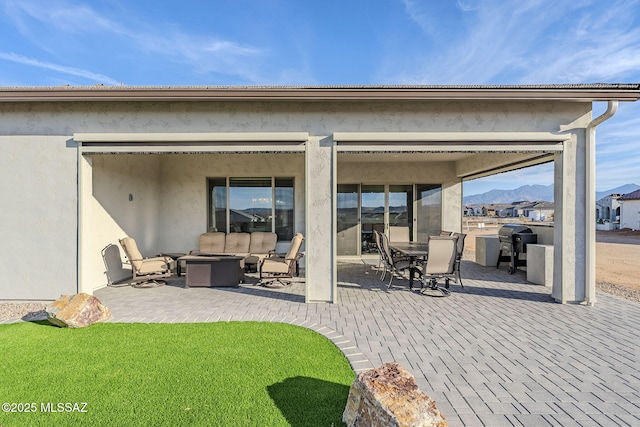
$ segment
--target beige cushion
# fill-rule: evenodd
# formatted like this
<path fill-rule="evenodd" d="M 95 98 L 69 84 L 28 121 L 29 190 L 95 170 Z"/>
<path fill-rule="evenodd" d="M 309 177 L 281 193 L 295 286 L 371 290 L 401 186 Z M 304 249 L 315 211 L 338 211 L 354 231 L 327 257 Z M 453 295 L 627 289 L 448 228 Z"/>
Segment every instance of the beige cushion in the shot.
<path fill-rule="evenodd" d="M 272 251 L 276 250 L 277 237 L 276 233 L 270 232 L 252 232 L 250 236 L 250 240 L 249 253 L 254 254 L 267 254 Z"/>
<path fill-rule="evenodd" d="M 276 258 L 277 259 L 265 258 L 261 266 L 261 271 L 265 273 L 276 274 L 288 274 L 290 270 L 289 262 L 287 262 L 282 259 Z"/>
<path fill-rule="evenodd" d="M 389 242 L 410 242 L 409 230 L 409 226 L 389 226 Z"/>
<path fill-rule="evenodd" d="M 199 253 L 224 253 L 225 247 L 225 243 L 226 239 L 225 233 L 221 232 L 210 232 L 201 234 L 199 240 Z"/>
<path fill-rule="evenodd" d="M 457 238 L 438 236 L 431 236 L 429 239 L 429 254 L 427 261 L 425 272 L 427 274 L 447 274 L 453 272 L 457 251 Z"/>
<path fill-rule="evenodd" d="M 147 274 L 159 272 L 165 270 L 169 268 L 166 258 L 162 257 L 157 257 L 153 258 L 145 259 L 141 264 L 140 268 L 138 268 L 138 274 Z"/>
<path fill-rule="evenodd" d="M 230 233 L 226 236 L 226 240 L 224 248 L 224 253 L 235 254 L 249 254 L 249 250 L 251 234 L 249 233 Z"/>
<path fill-rule="evenodd" d="M 297 233 L 292 240 L 288 251 L 286 255 L 285 254 L 285 259 L 289 260 L 297 258 L 298 255 L 300 251 L 303 240 L 304 242 L 304 238 L 301 233 Z"/>
<path fill-rule="evenodd" d="M 134 239 L 130 237 L 125 237 L 119 240 L 124 250 L 127 257 L 131 263 L 133 268 L 139 270 L 143 262 L 143 257 L 138 248 L 136 243 Z"/>
<path fill-rule="evenodd" d="M 298 257 L 304 238 L 301 233 L 297 233 L 292 240 L 288 251 L 284 258 L 279 257 L 265 258 L 260 265 L 260 270 L 261 278 L 263 273 L 270 274 L 292 274 L 293 268 Z"/>
<path fill-rule="evenodd" d="M 170 268 L 169 262 L 170 258 L 164 257 L 157 257 L 144 259 L 137 246 L 136 240 L 130 237 L 126 237 L 119 240 L 125 252 L 125 253 L 131 264 L 133 269 L 138 275 L 143 274 L 147 274 L 159 272 L 167 270 Z"/>

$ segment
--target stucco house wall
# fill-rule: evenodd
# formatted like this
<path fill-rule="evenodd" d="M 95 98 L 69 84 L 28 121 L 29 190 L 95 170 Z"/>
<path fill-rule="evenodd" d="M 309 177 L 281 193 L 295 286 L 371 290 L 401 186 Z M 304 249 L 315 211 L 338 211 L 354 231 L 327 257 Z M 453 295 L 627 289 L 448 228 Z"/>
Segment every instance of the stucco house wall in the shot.
<path fill-rule="evenodd" d="M 35 135 L 27 131 L 31 127 L 36 128 L 39 119 L 28 114 L 21 115 L 19 119 L 24 128 L 20 135 L 14 134 L 11 124 L 11 118 L 0 112 L 0 148 L 3 152 L 0 156 L 0 181 L 2 242 L 0 246 L 0 299 L 56 299 L 62 294 L 76 293 L 77 287 L 77 185 L 77 150 L 68 135 L 40 130 Z"/>
<path fill-rule="evenodd" d="M 622 194 L 611 194 L 597 201 L 596 203 L 598 214 L 597 219 L 607 220 L 611 222 L 618 222 L 618 209 L 620 206 L 618 199 Z"/>
<path fill-rule="evenodd" d="M 461 229 L 462 180 L 528 164 L 532 155 L 520 133 L 552 134 L 551 143 L 562 146 L 562 151 L 548 151 L 542 146 L 539 154 L 555 161 L 557 211 L 563 214 L 556 219 L 554 297 L 561 302 L 579 301 L 585 297 L 585 210 L 587 171 L 586 127 L 591 119 L 591 101 L 532 99 L 491 99 L 493 92 L 484 99 L 446 99 L 454 93 L 421 100 L 424 89 L 414 88 L 416 100 L 399 91 L 394 99 L 369 99 L 357 94 L 339 94 L 331 100 L 333 88 L 309 93 L 312 99 L 291 97 L 266 101 L 241 98 L 223 92 L 217 100 L 170 101 L 172 88 L 144 100 L 127 101 L 128 89 L 116 100 L 96 99 L 121 89 L 90 88 L 83 94 L 62 91 L 61 100 L 35 99 L 23 103 L 8 90 L 9 101 L 0 103 L 0 140 L 3 150 L 1 187 L 7 209 L 3 209 L 7 228 L 0 258 L 1 274 L 11 273 L 18 285 L 1 284 L 0 299 L 51 299 L 74 290 L 91 290 L 106 283 L 99 253 L 106 244 L 117 244 L 116 236 L 134 235 L 144 253 L 190 249 L 205 225 L 206 176 L 294 175 L 296 182 L 296 226 L 307 235 L 307 301 L 336 301 L 334 207 L 332 199 L 337 183 L 385 179 L 389 183 L 440 183 L 443 187 L 443 229 Z M 183 153 L 176 142 L 174 154 L 155 154 L 138 146 L 129 154 L 79 154 L 77 134 L 166 135 L 165 146 L 173 146 L 172 135 L 183 136 L 198 132 L 211 134 L 305 132 L 309 136 L 298 154 L 285 154 L 267 144 L 236 145 L 238 154 Z M 403 135 L 415 134 L 453 136 L 440 144 L 404 143 Z M 451 162 L 437 156 L 460 152 L 462 144 L 469 155 Z M 381 138 L 373 143 L 351 139 L 356 132 Z M 400 160 L 376 160 L 381 152 L 400 154 Z M 33 268 L 34 249 L 48 256 L 38 258 L 38 269 Z M 484 133 L 498 136 L 499 141 L 475 138 Z M 389 93 L 379 89 L 379 96 L 386 97 Z"/>
<path fill-rule="evenodd" d="M 621 201 L 621 213 L 620 224 L 621 228 L 629 228 L 633 230 L 640 230 L 640 198 L 635 200 L 625 200 Z"/>

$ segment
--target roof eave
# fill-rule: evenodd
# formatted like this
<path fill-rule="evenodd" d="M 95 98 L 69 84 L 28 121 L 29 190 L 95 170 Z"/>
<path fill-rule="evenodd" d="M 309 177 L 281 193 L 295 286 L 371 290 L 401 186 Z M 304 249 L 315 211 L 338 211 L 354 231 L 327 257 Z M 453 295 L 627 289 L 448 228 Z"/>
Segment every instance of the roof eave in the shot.
<path fill-rule="evenodd" d="M 556 86 L 540 87 L 449 87 L 281 87 L 114 87 L 110 86 L 80 87 L 33 87 L 0 88 L 0 102 L 107 101 L 296 101 L 349 101 L 372 100 L 459 100 L 554 101 L 587 102 L 616 100 L 621 101 L 635 101 L 640 99 L 640 85 L 626 85 L 622 88 L 618 85 L 603 86 L 599 87 L 561 87 Z"/>

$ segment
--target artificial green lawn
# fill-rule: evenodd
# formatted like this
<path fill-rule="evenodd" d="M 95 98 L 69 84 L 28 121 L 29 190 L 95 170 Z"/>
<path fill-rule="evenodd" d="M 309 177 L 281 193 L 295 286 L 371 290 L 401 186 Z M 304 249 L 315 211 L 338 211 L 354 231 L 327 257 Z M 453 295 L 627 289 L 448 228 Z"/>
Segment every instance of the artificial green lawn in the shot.
<path fill-rule="evenodd" d="M 36 413 L 0 412 L 0 426 L 38 425 L 169 426 L 201 425 L 206 426 L 339 426 L 350 386 L 355 375 L 345 357 L 327 338 L 307 329 L 287 324 L 252 322 L 177 324 L 95 324 L 85 329 L 61 329 L 42 322 L 0 325 L 0 403 L 35 404 Z M 85 412 L 42 412 L 42 405 L 57 408 L 58 403 L 78 403 L 77 411 L 86 402 Z"/>

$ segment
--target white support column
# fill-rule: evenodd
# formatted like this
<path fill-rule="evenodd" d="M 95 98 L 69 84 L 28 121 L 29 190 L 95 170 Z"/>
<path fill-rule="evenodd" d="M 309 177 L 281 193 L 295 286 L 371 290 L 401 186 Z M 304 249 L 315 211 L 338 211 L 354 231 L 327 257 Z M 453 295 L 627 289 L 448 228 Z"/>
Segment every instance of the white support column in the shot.
<path fill-rule="evenodd" d="M 306 186 L 305 190 L 306 198 L 305 274 L 306 282 L 306 302 L 336 302 L 336 290 L 337 292 L 335 253 L 334 242 L 335 238 L 334 201 L 336 185 L 335 180 L 335 164 L 336 160 L 334 144 L 332 138 L 309 137 L 306 146 Z"/>
<path fill-rule="evenodd" d="M 595 304 L 596 300 L 596 270 L 595 266 L 596 254 L 596 232 L 595 234 L 596 220 L 595 214 L 596 204 L 595 194 L 596 188 L 596 152 L 595 143 L 596 139 L 595 134 L 596 130 L 594 126 L 587 129 L 585 137 L 585 239 L 585 291 L 584 300 L 586 304 L 591 306 Z"/>
<path fill-rule="evenodd" d="M 586 243 L 585 229 L 586 213 L 584 208 L 586 171 L 584 167 L 585 155 L 584 132 L 578 132 L 573 135 L 572 139 L 566 142 L 562 155 L 556 155 L 555 176 L 554 182 L 556 211 L 555 217 L 554 250 L 554 278 L 552 292 L 552 296 L 558 303 L 581 303 L 585 300 L 586 281 L 585 283 Z"/>
<path fill-rule="evenodd" d="M 91 252 L 91 232 L 86 230 L 90 214 L 93 182 L 92 181 L 92 159 L 88 157 L 83 156 L 80 147 L 78 149 L 78 226 L 77 245 L 78 249 L 77 262 L 77 293 L 83 293 L 93 294 L 93 288 L 90 284 L 88 279 L 89 275 L 88 271 L 91 265 L 90 258 L 83 255 Z"/>
<path fill-rule="evenodd" d="M 563 185 L 563 164 L 564 154 L 555 154 L 554 165 L 554 260 L 552 292 L 552 298 L 557 302 L 564 304 L 567 302 L 563 288 L 565 273 L 562 267 L 564 252 L 564 233 L 565 211 L 564 207 L 565 203 L 565 191 Z"/>

